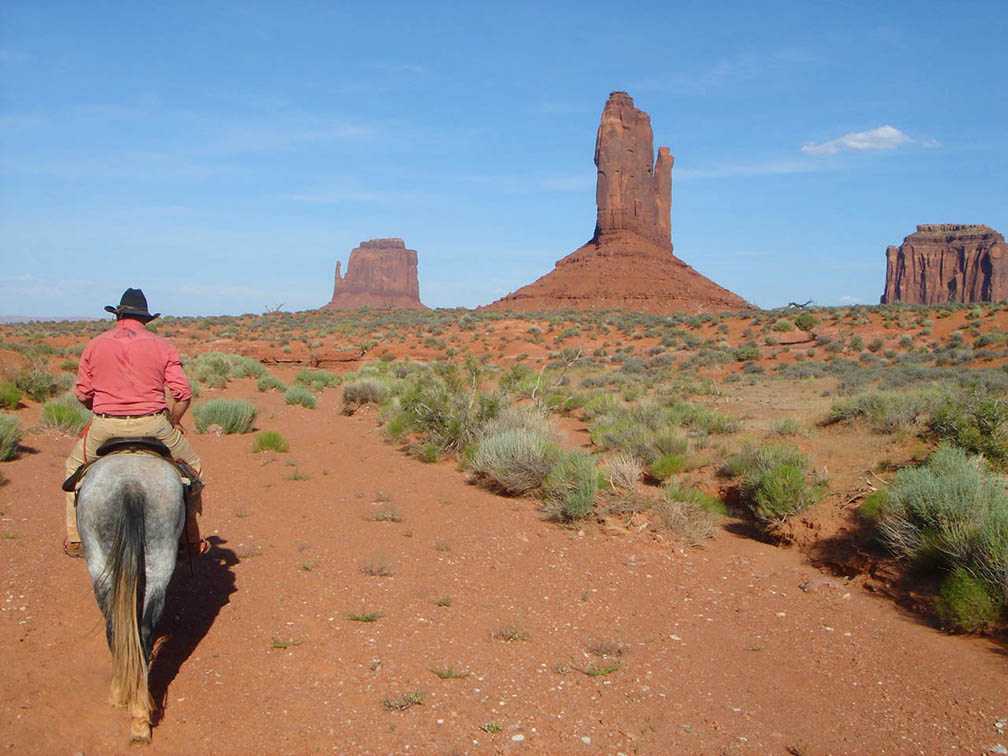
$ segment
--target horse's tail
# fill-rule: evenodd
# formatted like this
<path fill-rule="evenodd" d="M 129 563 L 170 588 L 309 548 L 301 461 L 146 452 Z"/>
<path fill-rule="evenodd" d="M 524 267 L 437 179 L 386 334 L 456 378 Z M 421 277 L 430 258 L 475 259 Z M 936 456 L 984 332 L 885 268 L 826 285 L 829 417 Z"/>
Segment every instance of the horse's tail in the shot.
<path fill-rule="evenodd" d="M 129 707 L 135 716 L 145 716 L 154 708 L 148 685 L 148 666 L 139 627 L 144 597 L 145 577 L 145 494 L 139 485 L 131 481 L 123 484 L 120 516 L 106 566 L 111 592 L 109 604 L 109 645 L 113 659 L 112 704 Z"/>

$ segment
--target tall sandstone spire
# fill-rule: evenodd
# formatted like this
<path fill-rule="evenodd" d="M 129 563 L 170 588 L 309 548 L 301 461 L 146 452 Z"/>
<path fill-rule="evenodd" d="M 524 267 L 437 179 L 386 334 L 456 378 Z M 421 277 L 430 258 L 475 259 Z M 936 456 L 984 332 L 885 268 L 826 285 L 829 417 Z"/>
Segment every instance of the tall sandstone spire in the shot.
<path fill-rule="evenodd" d="M 626 92 L 612 92 L 604 106 L 597 134 L 594 162 L 598 170 L 596 195 L 597 207 L 596 239 L 604 233 L 625 229 L 660 244 L 669 244 L 671 240 L 670 214 L 671 204 L 671 173 L 674 161 L 668 147 L 660 147 L 657 160 L 653 162 L 653 134 L 648 114 L 636 108 L 631 97 Z"/>
<path fill-rule="evenodd" d="M 595 161 L 598 170 L 596 194 L 597 214 L 595 233 L 589 242 L 557 262 L 553 271 L 488 306 L 496 310 L 537 311 L 614 309 L 654 313 L 740 310 L 750 307 L 746 301 L 696 271 L 672 253 L 670 216 L 673 157 L 667 147 L 660 147 L 655 160 L 650 116 L 637 108 L 626 92 L 612 92 L 604 106 L 597 134 Z"/>

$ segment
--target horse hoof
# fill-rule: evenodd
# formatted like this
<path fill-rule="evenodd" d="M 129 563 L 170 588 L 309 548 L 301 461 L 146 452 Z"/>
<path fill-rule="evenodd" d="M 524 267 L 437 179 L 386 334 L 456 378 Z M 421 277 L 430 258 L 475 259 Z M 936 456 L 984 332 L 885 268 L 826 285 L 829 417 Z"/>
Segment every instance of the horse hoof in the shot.
<path fill-rule="evenodd" d="M 131 728 L 130 745 L 146 745 L 151 743 L 151 730 L 150 725 L 147 721 L 134 720 Z"/>

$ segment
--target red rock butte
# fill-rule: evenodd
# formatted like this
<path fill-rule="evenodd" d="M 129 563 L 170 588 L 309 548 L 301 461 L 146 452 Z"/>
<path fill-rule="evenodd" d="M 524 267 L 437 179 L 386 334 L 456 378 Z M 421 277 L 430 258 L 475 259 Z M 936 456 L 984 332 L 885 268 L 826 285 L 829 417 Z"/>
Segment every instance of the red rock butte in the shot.
<path fill-rule="evenodd" d="M 968 303 L 1008 300 L 1008 245 L 1001 234 L 985 225 L 953 224 L 920 224 L 915 233 L 907 236 L 899 247 L 889 246 L 886 251 L 887 267 L 884 293 L 880 303 L 938 304 L 948 302 Z"/>
<path fill-rule="evenodd" d="M 332 300 L 324 307 L 328 309 L 355 309 L 363 307 L 427 309 L 419 299 L 417 251 L 406 248 L 402 238 L 384 238 L 364 241 L 350 253 L 345 277 L 341 275 L 341 264 L 337 260 Z"/>
<path fill-rule="evenodd" d="M 557 262 L 552 272 L 488 306 L 495 310 L 535 311 L 616 309 L 654 313 L 739 310 L 751 307 L 745 300 L 705 277 L 674 255 L 671 240 L 671 174 L 674 160 L 668 147 L 660 147 L 654 160 L 653 134 L 648 114 L 636 108 L 631 97 L 625 92 L 612 92 L 604 106 L 596 139 L 595 162 L 598 170 L 596 195 L 597 215 L 595 233 L 589 242 Z"/>

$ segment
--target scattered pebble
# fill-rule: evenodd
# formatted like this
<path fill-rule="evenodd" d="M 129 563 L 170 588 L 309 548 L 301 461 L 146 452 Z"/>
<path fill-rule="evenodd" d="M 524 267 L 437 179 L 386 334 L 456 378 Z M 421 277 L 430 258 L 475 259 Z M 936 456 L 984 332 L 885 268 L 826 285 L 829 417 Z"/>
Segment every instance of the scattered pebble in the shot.
<path fill-rule="evenodd" d="M 525 737 L 523 734 L 516 734 L 511 737 L 511 740 L 515 742 L 519 742 L 524 741 Z"/>
<path fill-rule="evenodd" d="M 1008 754 L 1008 748 L 1001 744 L 997 744 L 992 747 L 988 749 L 989 752 L 997 754 Z"/>
<path fill-rule="evenodd" d="M 590 744 L 591 740 L 590 736 L 581 736 L 581 741 L 586 744 Z"/>

